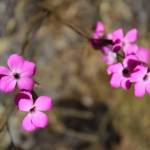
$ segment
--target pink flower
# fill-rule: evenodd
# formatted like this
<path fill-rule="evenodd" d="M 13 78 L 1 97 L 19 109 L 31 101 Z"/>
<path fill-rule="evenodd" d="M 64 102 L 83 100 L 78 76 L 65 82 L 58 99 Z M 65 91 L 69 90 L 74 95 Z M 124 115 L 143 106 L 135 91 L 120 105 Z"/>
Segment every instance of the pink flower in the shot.
<path fill-rule="evenodd" d="M 50 109 L 51 109 L 52 105 L 52 99 L 47 96 L 42 96 L 38 97 L 35 101 L 30 97 L 29 99 L 29 94 L 31 97 L 31 95 L 28 91 L 27 94 L 26 92 L 27 96 L 26 98 L 20 96 L 20 98 L 18 102 L 18 106 L 19 110 L 24 112 L 28 112 L 28 113 L 25 117 L 22 122 L 22 128 L 26 131 L 30 132 L 35 130 L 39 128 L 45 128 L 48 124 L 48 116 L 42 111 L 46 111 Z"/>
<path fill-rule="evenodd" d="M 137 29 L 132 29 L 128 31 L 126 35 L 124 35 L 123 30 L 124 29 L 120 28 L 118 29 L 112 33 L 108 35 L 108 38 L 113 40 L 114 44 L 113 48 L 115 52 L 116 51 L 117 51 L 121 49 L 122 47 L 126 55 L 130 54 L 136 51 L 137 49 L 137 45 L 133 43 L 137 40 L 137 36 L 138 32 Z"/>
<path fill-rule="evenodd" d="M 94 49 L 98 49 L 102 50 L 104 46 L 112 45 L 112 43 L 113 45 L 112 40 L 106 38 L 104 34 L 105 32 L 105 28 L 102 22 L 100 21 L 99 20 L 96 24 L 94 31 L 95 30 L 91 38 L 89 39 L 90 43 Z"/>
<path fill-rule="evenodd" d="M 36 68 L 35 64 L 31 62 L 24 59 L 24 58 L 17 54 L 13 54 L 7 59 L 8 68 L 6 67 L 0 66 L 0 90 L 3 92 L 7 93 L 11 92 L 15 89 L 16 85 L 17 85 L 19 89 L 30 90 L 32 90 L 34 85 L 34 82 L 32 78 L 35 73 Z"/>
<path fill-rule="evenodd" d="M 130 81 L 131 75 L 135 67 L 139 64 L 140 64 L 140 63 L 134 55 L 131 55 L 127 57 L 123 60 L 123 63 L 119 63 L 111 65 L 108 67 L 107 72 L 110 75 L 112 75 L 111 78 L 110 82 L 111 86 L 117 88 L 122 87 L 124 89 L 129 89 L 131 85 L 131 79 Z"/>
<path fill-rule="evenodd" d="M 150 94 L 150 72 L 148 68 L 149 67 L 141 66 L 143 65 L 138 65 L 135 69 L 134 73 L 131 75 L 131 78 L 132 82 L 136 83 L 134 85 L 134 90 L 135 96 L 141 97 L 144 96 L 145 92 L 146 93 Z"/>

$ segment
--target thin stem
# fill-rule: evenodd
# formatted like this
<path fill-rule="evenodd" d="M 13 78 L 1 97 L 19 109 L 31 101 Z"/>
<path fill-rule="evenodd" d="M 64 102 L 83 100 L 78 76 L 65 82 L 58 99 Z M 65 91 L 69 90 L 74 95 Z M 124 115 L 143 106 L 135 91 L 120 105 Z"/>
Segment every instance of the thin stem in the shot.
<path fill-rule="evenodd" d="M 9 120 L 7 120 L 6 123 L 6 128 L 10 138 L 11 143 L 10 144 L 11 148 L 16 148 L 16 146 L 13 140 L 13 138 L 10 128 L 9 124 Z"/>
<path fill-rule="evenodd" d="M 38 30 L 42 25 L 46 18 L 47 19 L 50 15 L 54 15 L 56 18 L 57 19 L 63 24 L 65 25 L 74 31 L 79 35 L 83 37 L 88 40 L 89 40 L 89 36 L 84 32 L 82 31 L 77 27 L 76 27 L 73 25 L 62 19 L 55 11 L 55 8 L 54 10 L 50 10 L 39 6 L 41 9 L 42 11 L 43 9 L 44 14 L 40 20 L 38 18 L 36 22 L 35 20 L 35 24 L 31 25 L 31 26 L 27 32 L 25 36 L 25 39 L 22 45 L 20 54 L 23 55 L 24 55 L 25 51 L 27 48 L 29 44 L 35 35 Z"/>
<path fill-rule="evenodd" d="M 40 8 L 48 12 L 49 13 L 50 13 L 55 16 L 55 18 L 63 24 L 65 25 L 74 31 L 79 35 L 83 37 L 88 40 L 89 40 L 89 36 L 84 32 L 82 31 L 77 27 L 76 27 L 73 25 L 64 20 L 57 14 L 55 10 L 52 10 L 41 7 L 43 8 Z"/>
<path fill-rule="evenodd" d="M 124 59 L 124 56 L 119 53 L 116 53 L 117 57 L 117 59 L 119 62 L 123 60 L 121 59 Z"/>
<path fill-rule="evenodd" d="M 32 40 L 39 29 L 40 28 L 47 17 L 48 15 L 49 17 L 49 12 L 43 12 L 45 13 L 41 15 L 43 16 L 41 16 L 35 20 L 35 21 L 30 27 L 27 32 L 25 36 L 25 40 L 24 40 L 22 45 L 20 54 L 23 55 L 24 55 L 25 51 Z"/>
<path fill-rule="evenodd" d="M 118 57 L 123 59 L 124 57 L 124 56 L 118 53 L 117 54 Z"/>
<path fill-rule="evenodd" d="M 62 22 L 60 23 L 62 23 L 74 31 L 79 35 L 83 37 L 88 40 L 89 40 L 89 36 L 84 32 L 79 29 L 79 28 L 74 26 L 74 25 L 71 24 L 66 22 L 60 18 L 57 14 L 54 14 L 57 19 L 60 19 L 58 20 Z"/>

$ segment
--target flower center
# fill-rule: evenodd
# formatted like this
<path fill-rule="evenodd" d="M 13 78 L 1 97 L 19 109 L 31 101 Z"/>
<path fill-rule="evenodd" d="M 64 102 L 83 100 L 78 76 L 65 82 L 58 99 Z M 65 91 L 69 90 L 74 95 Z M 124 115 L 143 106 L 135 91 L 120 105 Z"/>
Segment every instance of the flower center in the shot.
<path fill-rule="evenodd" d="M 130 71 L 126 68 L 124 68 L 122 72 L 123 74 L 123 76 L 128 77 L 130 76 Z"/>
<path fill-rule="evenodd" d="M 121 42 L 121 40 L 119 39 L 117 39 L 113 42 L 116 44 L 122 43 Z"/>
<path fill-rule="evenodd" d="M 148 75 L 146 74 L 143 78 L 144 81 L 148 80 Z"/>
<path fill-rule="evenodd" d="M 15 79 L 19 79 L 20 78 L 20 74 L 18 73 L 14 73 L 14 75 L 13 75 Z"/>
<path fill-rule="evenodd" d="M 30 110 L 31 113 L 35 112 L 35 106 L 33 106 Z"/>

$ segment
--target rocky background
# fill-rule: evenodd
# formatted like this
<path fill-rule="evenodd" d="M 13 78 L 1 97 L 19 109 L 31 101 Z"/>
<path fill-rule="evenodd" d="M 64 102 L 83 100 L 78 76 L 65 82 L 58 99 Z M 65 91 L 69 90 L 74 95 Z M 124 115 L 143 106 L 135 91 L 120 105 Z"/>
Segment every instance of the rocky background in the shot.
<path fill-rule="evenodd" d="M 24 114 L 13 109 L 13 95 L 0 94 L 0 150 L 22 149 L 25 150 L 150 150 L 150 96 L 146 96 L 143 98 L 136 98 L 133 94 L 133 89 L 126 91 L 119 89 L 112 89 L 109 84 L 109 79 L 106 73 L 106 67 L 101 59 L 101 55 L 99 51 L 94 51 L 86 39 L 73 30 L 72 25 L 90 37 L 92 32 L 92 28 L 98 19 L 102 20 L 105 24 L 108 32 L 113 30 L 118 27 L 123 27 L 126 31 L 130 28 L 135 27 L 139 29 L 140 35 L 139 43 L 146 47 L 150 47 L 149 41 L 150 37 L 150 11 L 149 0 L 0 0 L 0 63 L 5 64 L 8 56 L 14 52 L 20 53 L 23 49 L 25 57 L 36 62 L 38 67 L 37 71 L 36 80 L 41 84 L 36 87 L 36 93 L 52 96 L 54 102 L 54 106 L 53 110 L 49 112 L 50 123 L 48 127 L 33 133 L 26 133 L 19 128 Z M 9 121 L 10 131 L 8 134 L 5 124 L 9 113 Z"/>

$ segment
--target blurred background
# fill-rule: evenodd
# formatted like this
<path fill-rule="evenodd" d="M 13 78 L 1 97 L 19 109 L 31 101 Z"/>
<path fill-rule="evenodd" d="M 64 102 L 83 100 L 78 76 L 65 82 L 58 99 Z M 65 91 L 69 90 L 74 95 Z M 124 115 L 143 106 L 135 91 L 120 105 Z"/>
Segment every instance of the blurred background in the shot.
<path fill-rule="evenodd" d="M 35 79 L 41 84 L 34 89 L 38 95 L 48 95 L 52 97 L 54 102 L 53 110 L 48 113 L 50 122 L 47 128 L 31 133 L 27 133 L 21 130 L 20 126 L 22 119 L 25 114 L 14 110 L 9 117 L 10 132 L 11 136 L 3 125 L 7 118 L 7 112 L 13 108 L 13 95 L 0 94 L 0 150 L 22 149 L 29 150 L 150 150 L 150 95 L 143 98 L 136 98 L 133 94 L 133 89 L 126 91 L 119 89 L 113 89 L 109 84 L 109 78 L 106 73 L 106 65 L 103 63 L 100 51 L 95 52 L 87 40 L 72 29 L 73 26 L 90 36 L 96 20 L 101 20 L 105 23 L 107 32 L 110 32 L 119 27 L 123 27 L 126 31 L 133 27 L 138 28 L 140 34 L 139 43 L 146 47 L 150 47 L 149 41 L 150 37 L 150 9 L 149 0 L 0 0 L 0 61 L 1 65 L 6 64 L 6 60 L 9 55 L 15 52 L 19 53 L 23 48 L 25 57 L 37 63 L 37 72 Z M 11 138 L 17 147 L 12 147 Z"/>

